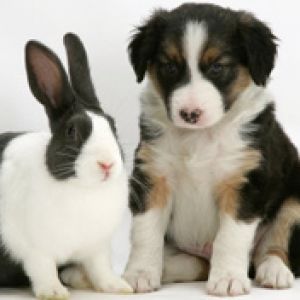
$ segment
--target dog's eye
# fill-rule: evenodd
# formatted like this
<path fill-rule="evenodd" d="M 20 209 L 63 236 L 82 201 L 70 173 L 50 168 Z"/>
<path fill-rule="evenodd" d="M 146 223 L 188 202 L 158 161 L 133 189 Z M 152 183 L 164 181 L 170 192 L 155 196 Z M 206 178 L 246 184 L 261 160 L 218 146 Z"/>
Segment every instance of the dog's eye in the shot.
<path fill-rule="evenodd" d="M 74 124 L 70 124 L 67 128 L 66 131 L 66 135 L 69 139 L 76 140 L 77 136 L 77 130 Z"/>
<path fill-rule="evenodd" d="M 176 64 L 172 62 L 166 62 L 168 63 L 163 63 L 162 66 L 162 70 L 165 75 L 173 76 L 177 75 L 178 71 L 178 68 Z"/>
<path fill-rule="evenodd" d="M 221 63 L 215 62 L 216 63 L 212 63 L 209 68 L 208 71 L 211 75 L 218 75 L 223 71 L 224 67 Z"/>

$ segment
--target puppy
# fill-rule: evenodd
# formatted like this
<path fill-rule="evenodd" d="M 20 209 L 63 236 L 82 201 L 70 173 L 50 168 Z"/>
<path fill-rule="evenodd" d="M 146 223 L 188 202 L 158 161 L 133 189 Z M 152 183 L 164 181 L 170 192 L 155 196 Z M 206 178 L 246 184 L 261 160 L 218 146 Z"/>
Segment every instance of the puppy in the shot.
<path fill-rule="evenodd" d="M 247 294 L 250 290 L 249 266 L 254 265 L 257 283 L 261 286 L 278 289 L 292 287 L 294 276 L 300 275 L 300 165 L 297 151 L 275 119 L 273 98 L 265 88 L 274 64 L 276 53 L 276 38 L 268 27 L 249 13 L 242 11 L 235 11 L 208 4 L 185 4 L 171 11 L 158 10 L 143 24 L 138 28 L 129 45 L 130 59 L 139 83 L 147 74 L 148 82 L 141 96 L 140 135 L 131 182 L 130 207 L 133 215 L 132 250 L 124 276 L 137 293 L 156 290 L 162 282 L 179 282 L 208 279 L 207 290 L 209 294 L 222 296 Z"/>

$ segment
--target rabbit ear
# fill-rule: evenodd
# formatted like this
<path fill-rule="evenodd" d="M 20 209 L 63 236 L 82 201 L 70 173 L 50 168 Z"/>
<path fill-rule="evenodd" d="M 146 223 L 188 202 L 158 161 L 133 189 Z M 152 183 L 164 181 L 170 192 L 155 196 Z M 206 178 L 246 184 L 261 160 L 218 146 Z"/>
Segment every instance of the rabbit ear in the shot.
<path fill-rule="evenodd" d="M 74 96 L 71 88 L 68 82 L 68 78 L 60 61 L 56 55 L 47 47 L 36 41 L 29 41 L 26 45 L 25 51 L 28 82 L 32 92 L 38 101 L 44 106 L 50 120 L 50 123 L 60 118 L 66 111 L 74 101 Z"/>
<path fill-rule="evenodd" d="M 94 108 L 99 109 L 100 105 L 97 97 L 95 91 L 91 78 L 89 66 L 86 52 L 82 42 L 81 41 L 78 36 L 72 33 L 67 33 L 64 37 L 64 42 L 66 49 L 69 67 L 69 72 L 72 86 L 75 91 L 80 97 L 85 107 L 90 108 Z"/>

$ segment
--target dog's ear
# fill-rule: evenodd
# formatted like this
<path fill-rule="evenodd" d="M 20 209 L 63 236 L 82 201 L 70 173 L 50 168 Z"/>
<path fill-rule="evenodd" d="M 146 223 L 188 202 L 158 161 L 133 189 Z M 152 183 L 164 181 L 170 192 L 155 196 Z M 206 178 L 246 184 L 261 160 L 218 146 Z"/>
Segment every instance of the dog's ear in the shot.
<path fill-rule="evenodd" d="M 128 49 L 130 61 L 136 74 L 137 82 L 141 82 L 144 78 L 149 62 L 152 60 L 156 53 L 162 33 L 166 24 L 166 18 L 169 13 L 165 10 L 156 10 L 148 20 L 142 25 L 138 27 L 136 31 L 133 35 L 129 44 Z"/>
<path fill-rule="evenodd" d="M 247 66 L 254 81 L 257 85 L 265 85 L 270 74 L 273 68 L 277 51 L 277 46 L 275 42 L 277 39 L 273 34 L 267 25 L 257 19 L 251 14 L 240 10 L 238 13 L 238 37 L 237 37 L 241 44 L 242 58 L 242 62 Z"/>

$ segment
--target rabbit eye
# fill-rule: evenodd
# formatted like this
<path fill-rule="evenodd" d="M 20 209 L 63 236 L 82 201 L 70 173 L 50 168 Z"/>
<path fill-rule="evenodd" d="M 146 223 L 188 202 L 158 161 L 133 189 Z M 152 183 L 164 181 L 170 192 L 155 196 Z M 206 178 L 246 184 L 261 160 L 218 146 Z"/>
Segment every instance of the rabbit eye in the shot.
<path fill-rule="evenodd" d="M 77 132 L 76 128 L 74 124 L 72 124 L 68 126 L 66 130 L 66 136 L 71 139 L 75 140 L 77 136 Z"/>

